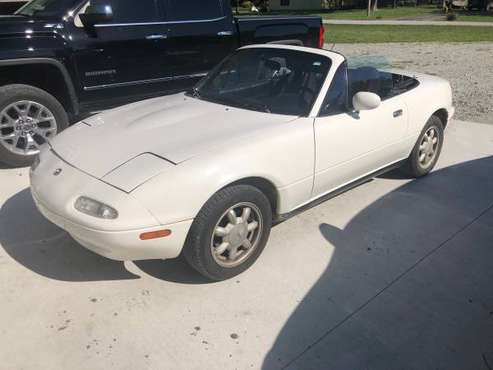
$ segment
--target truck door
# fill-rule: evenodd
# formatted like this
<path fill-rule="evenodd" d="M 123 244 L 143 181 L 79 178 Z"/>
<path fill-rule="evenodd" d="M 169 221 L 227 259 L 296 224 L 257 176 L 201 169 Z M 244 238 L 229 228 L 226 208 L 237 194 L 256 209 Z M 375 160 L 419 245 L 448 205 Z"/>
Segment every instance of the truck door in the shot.
<path fill-rule="evenodd" d="M 157 0 L 139 0 L 138 5 L 132 0 L 91 0 L 91 5 L 102 4 L 111 6 L 113 17 L 109 23 L 95 24 L 95 34 L 86 32 L 77 14 L 74 19 L 74 31 L 71 35 L 72 39 L 70 43 L 74 50 L 74 55 L 84 94 L 90 98 L 98 94 L 115 97 L 119 96 L 132 95 L 132 90 L 142 89 L 142 85 L 149 85 L 171 77 L 171 71 L 167 66 L 167 44 L 168 30 L 162 10 Z M 84 6 L 79 12 L 86 11 Z"/>
<path fill-rule="evenodd" d="M 173 70 L 173 77 L 180 79 L 196 78 L 203 75 L 212 68 L 237 47 L 237 34 L 229 3 L 227 4 L 221 0 L 162 0 L 165 5 L 169 29 L 168 60 L 169 65 Z"/>

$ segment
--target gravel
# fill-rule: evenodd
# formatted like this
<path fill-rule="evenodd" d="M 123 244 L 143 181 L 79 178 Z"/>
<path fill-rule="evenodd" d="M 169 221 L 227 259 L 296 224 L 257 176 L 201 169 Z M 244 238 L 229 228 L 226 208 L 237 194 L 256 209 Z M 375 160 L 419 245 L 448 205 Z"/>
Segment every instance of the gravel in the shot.
<path fill-rule="evenodd" d="M 397 68 L 440 76 L 450 81 L 454 94 L 454 102 L 456 109 L 456 119 L 493 124 L 493 42 L 479 42 L 475 43 L 394 43 L 368 44 L 336 44 L 334 49 L 349 57 L 374 55 L 386 57 L 393 67 Z"/>

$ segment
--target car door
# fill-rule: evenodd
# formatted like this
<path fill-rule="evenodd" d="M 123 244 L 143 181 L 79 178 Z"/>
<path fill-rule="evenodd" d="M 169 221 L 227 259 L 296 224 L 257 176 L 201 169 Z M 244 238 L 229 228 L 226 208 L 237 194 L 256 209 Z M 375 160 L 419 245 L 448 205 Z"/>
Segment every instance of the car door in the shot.
<path fill-rule="evenodd" d="M 74 49 L 74 56 L 84 92 L 91 97 L 97 98 L 97 93 L 113 97 L 135 93 L 135 86 L 146 85 L 171 77 L 171 70 L 166 68 L 167 48 L 167 35 L 168 29 L 158 0 L 140 0 L 137 7 L 134 0 L 91 0 L 91 5 L 100 4 L 111 6 L 113 17 L 109 23 L 95 24 L 95 32 L 92 34 L 84 29 L 80 19 L 76 16 L 74 20 L 74 25 L 76 29 L 72 34 L 71 44 Z M 84 12 L 85 6 L 79 11 Z"/>
<path fill-rule="evenodd" d="M 407 110 L 401 98 L 395 97 L 382 101 L 379 107 L 372 110 L 353 112 L 348 109 L 348 90 L 347 67 L 345 62 L 338 69 L 332 81 L 319 115 L 314 122 L 314 127 L 316 146 L 316 158 L 313 197 L 327 193 L 375 171 L 402 158 L 402 144 L 407 131 Z"/>
<path fill-rule="evenodd" d="M 205 74 L 236 48 L 237 43 L 234 23 L 231 12 L 227 13 L 222 0 L 162 0 L 165 5 L 169 29 L 168 64 L 173 70 L 173 77 L 182 79 L 201 77 Z"/>

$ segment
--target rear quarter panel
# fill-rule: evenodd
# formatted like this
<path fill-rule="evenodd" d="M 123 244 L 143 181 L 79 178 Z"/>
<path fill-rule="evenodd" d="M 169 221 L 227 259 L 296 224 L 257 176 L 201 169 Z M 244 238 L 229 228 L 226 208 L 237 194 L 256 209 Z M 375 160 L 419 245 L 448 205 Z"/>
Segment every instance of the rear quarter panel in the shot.
<path fill-rule="evenodd" d="M 448 114 L 448 119 L 453 114 L 452 91 L 449 82 L 441 78 L 423 74 L 414 74 L 413 76 L 419 81 L 419 85 L 415 88 L 401 95 L 407 105 L 409 117 L 409 131 L 412 136 L 418 137 L 428 120 L 434 113 L 441 109 L 445 109 Z M 448 123 L 444 122 L 445 126 Z"/>

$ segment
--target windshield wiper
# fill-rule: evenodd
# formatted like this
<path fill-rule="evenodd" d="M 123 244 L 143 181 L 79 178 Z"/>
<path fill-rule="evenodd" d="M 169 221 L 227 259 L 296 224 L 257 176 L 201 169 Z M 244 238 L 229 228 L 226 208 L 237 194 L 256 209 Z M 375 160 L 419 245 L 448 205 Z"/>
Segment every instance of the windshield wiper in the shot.
<path fill-rule="evenodd" d="M 241 107 L 246 108 L 251 108 L 255 110 L 259 110 L 263 111 L 267 113 L 271 113 L 271 111 L 268 105 L 262 103 L 252 102 L 242 102 L 241 105 Z"/>

